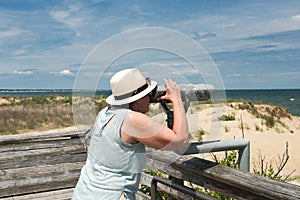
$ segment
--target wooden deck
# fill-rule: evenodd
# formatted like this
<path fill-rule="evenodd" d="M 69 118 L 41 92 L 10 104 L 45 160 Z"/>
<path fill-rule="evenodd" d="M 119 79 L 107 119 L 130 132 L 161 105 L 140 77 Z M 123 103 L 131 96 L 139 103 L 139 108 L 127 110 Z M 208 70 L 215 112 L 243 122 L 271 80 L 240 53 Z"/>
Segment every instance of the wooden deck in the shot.
<path fill-rule="evenodd" d="M 83 139 L 87 130 L 42 134 L 26 134 L 0 137 L 0 200 L 24 200 L 71 199 L 73 189 L 80 175 L 80 171 L 86 160 L 86 147 Z M 211 190 L 239 199 L 300 199 L 300 187 L 292 184 L 277 181 L 247 172 L 220 165 L 219 164 L 188 155 L 184 156 L 180 156 L 172 152 L 151 151 L 147 155 L 147 167 L 161 172 L 167 175 L 173 182 L 182 187 L 191 186 L 203 186 Z M 188 199 L 187 195 L 165 185 L 157 182 L 157 189 L 162 190 L 168 193 L 175 199 Z M 151 175 L 143 173 L 141 183 L 150 186 L 153 179 Z M 136 199 L 150 199 L 150 196 L 139 192 Z M 203 199 L 213 199 L 212 197 L 202 198 Z"/>

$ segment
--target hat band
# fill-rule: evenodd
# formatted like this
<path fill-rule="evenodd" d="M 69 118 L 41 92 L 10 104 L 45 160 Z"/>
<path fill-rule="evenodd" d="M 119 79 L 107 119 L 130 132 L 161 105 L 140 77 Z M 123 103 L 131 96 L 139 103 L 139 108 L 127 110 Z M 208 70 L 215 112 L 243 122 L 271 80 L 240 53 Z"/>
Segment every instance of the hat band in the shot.
<path fill-rule="evenodd" d="M 145 84 L 134 91 L 132 92 L 127 93 L 122 95 L 116 96 L 114 96 L 115 100 L 122 100 L 128 98 L 137 94 L 145 90 L 148 86 L 147 82 L 146 84 Z"/>

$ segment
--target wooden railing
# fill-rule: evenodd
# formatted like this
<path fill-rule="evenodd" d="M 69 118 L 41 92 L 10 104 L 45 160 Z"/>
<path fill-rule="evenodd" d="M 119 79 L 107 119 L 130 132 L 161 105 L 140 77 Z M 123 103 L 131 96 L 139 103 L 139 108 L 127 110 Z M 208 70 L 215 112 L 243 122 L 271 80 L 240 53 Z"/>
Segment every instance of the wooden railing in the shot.
<path fill-rule="evenodd" d="M 147 163 L 147 167 L 154 169 L 166 174 L 178 184 L 179 183 L 194 187 L 199 186 L 203 186 L 206 188 L 237 199 L 281 199 L 300 199 L 300 186 L 274 180 L 244 171 L 225 166 L 206 160 L 197 157 L 189 156 L 179 156 L 171 152 L 153 152 L 148 154 Z M 187 199 L 187 197 L 180 193 L 171 189 L 167 189 L 162 183 L 161 188 L 171 194 L 177 199 Z M 150 186 L 151 178 L 153 178 L 148 176 L 144 179 L 141 180 Z"/>
<path fill-rule="evenodd" d="M 73 131 L 56 133 L 40 134 L 29 134 L 0 137 L 0 200 L 43 199 L 71 199 L 73 189 L 78 179 L 81 169 L 85 162 L 86 156 L 86 150 L 83 138 L 87 130 L 80 130 L 79 132 Z M 152 189 L 162 190 L 170 195 L 174 199 L 191 199 L 184 193 L 193 194 L 199 199 L 213 199 L 213 197 L 201 194 L 192 188 L 203 186 L 211 190 L 239 199 L 300 199 L 300 187 L 292 184 L 277 181 L 247 172 L 227 167 L 189 155 L 181 156 L 173 152 L 152 151 L 147 154 L 147 161 L 146 168 L 153 169 L 162 172 L 166 177 L 153 178 L 150 174 L 143 173 L 141 183 L 150 187 L 152 182 Z M 139 192 L 136 199 L 152 199 L 149 195 Z M 154 192 L 151 197 L 155 198 Z"/>

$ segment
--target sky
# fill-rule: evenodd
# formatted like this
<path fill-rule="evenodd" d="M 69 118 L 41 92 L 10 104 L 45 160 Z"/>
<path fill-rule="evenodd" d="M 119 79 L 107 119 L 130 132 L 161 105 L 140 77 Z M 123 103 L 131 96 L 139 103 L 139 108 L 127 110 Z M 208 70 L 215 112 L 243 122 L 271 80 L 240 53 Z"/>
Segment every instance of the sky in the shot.
<path fill-rule="evenodd" d="M 84 0 L 80 1 L 72 0 L 53 0 L 49 1 L 35 0 L 0 0 L 0 89 L 70 89 L 78 87 L 77 83 L 92 80 L 94 82 L 83 87 L 89 87 L 109 88 L 108 80 L 115 71 L 128 67 L 144 67 L 148 69 L 148 74 L 156 74 L 158 79 L 169 78 L 175 72 L 186 80 L 195 83 L 213 83 L 218 78 L 217 84 L 222 82 L 224 89 L 300 89 L 300 0 L 253 0 L 249 1 L 185 0 L 162 1 L 154 0 Z M 202 47 L 203 52 L 195 53 L 197 49 L 190 49 L 194 42 Z M 197 56 L 196 67 L 187 61 Z M 208 76 L 210 72 L 215 73 L 215 78 Z M 156 49 L 145 48 L 151 46 L 151 41 Z M 132 51 L 123 54 L 127 48 Z M 214 71 L 205 71 L 211 67 Z"/>

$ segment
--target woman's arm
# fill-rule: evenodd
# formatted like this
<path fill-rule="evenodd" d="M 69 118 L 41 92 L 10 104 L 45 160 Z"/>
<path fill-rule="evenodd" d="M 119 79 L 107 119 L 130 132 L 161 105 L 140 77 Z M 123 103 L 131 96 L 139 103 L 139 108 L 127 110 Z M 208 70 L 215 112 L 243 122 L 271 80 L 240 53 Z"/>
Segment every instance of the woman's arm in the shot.
<path fill-rule="evenodd" d="M 173 110 L 174 118 L 173 127 L 174 128 L 170 129 L 164 125 L 157 122 L 148 117 L 148 116 L 138 112 L 130 112 L 125 119 L 123 123 L 121 131 L 121 135 L 122 139 L 129 143 L 133 143 L 140 142 L 146 145 L 157 149 L 170 150 L 174 150 L 182 148 L 188 143 L 188 128 L 187 121 L 183 104 L 181 98 L 179 89 L 173 81 L 169 80 L 165 80 L 167 90 L 165 96 L 161 97 L 161 100 L 168 100 L 172 102 L 173 106 Z"/>

